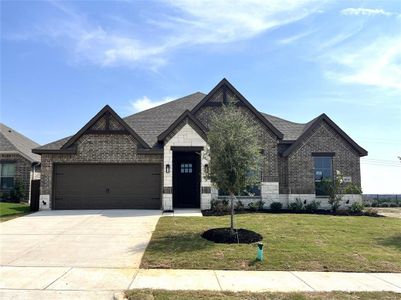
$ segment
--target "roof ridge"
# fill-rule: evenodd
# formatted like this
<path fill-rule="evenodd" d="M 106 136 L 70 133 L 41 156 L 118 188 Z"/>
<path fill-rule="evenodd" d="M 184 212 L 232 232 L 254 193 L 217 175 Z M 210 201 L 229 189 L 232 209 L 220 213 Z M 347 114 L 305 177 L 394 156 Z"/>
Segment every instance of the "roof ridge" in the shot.
<path fill-rule="evenodd" d="M 34 144 L 36 144 L 36 146 L 40 146 L 41 145 L 26 136 L 22 134 L 16 130 L 8 126 L 3 123 L 0 122 L 0 127 L 5 127 L 5 129 L 11 133 L 15 134 L 24 139 L 29 141 L 30 142 Z M 6 139 L 14 146 L 18 149 L 18 148 L 13 141 L 8 138 L 3 132 L 1 132 Z"/>
<path fill-rule="evenodd" d="M 268 114 L 264 112 L 260 112 L 264 115 L 272 117 L 283 121 L 298 125 L 307 125 L 310 121 L 305 123 L 301 123 L 290 121 L 286 119 L 279 117 L 278 117 L 274 115 Z"/>
<path fill-rule="evenodd" d="M 131 117 L 142 113 L 147 112 L 153 109 L 162 107 L 163 106 L 168 105 L 172 103 L 185 100 L 185 98 L 192 96 L 196 94 L 201 94 L 205 96 L 207 95 L 199 91 L 196 92 L 192 93 L 182 97 L 169 101 L 166 102 L 150 108 L 143 110 L 127 116 L 123 117 L 123 119 Z"/>

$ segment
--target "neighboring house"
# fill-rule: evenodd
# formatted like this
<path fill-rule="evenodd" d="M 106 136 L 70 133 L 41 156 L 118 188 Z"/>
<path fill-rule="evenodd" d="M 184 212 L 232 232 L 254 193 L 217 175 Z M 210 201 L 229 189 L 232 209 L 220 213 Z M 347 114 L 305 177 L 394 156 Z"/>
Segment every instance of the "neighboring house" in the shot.
<path fill-rule="evenodd" d="M 247 202 L 262 199 L 267 207 L 274 201 L 280 201 L 286 206 L 297 198 L 309 201 L 319 198 L 325 206 L 328 200 L 320 195 L 319 183 L 322 178 L 332 178 L 335 170 L 340 170 L 348 180 L 360 187 L 360 157 L 367 155 L 367 151 L 359 146 L 330 119 L 324 113 L 306 124 L 295 123 L 260 112 L 224 78 L 215 88 L 206 95 L 199 92 L 127 117 L 122 118 L 107 105 L 74 135 L 34 149 L 34 153 L 41 154 L 42 160 L 41 199 L 41 209 L 91 209 L 114 208 L 141 208 L 171 210 L 175 208 L 209 208 L 212 199 L 219 197 L 218 192 L 203 175 L 208 163 L 204 154 L 207 147 L 206 135 L 211 112 L 218 111 L 224 103 L 234 102 L 259 126 L 264 158 L 260 188 L 252 188 L 252 196 L 245 196 Z M 349 203 L 360 199 L 351 195 Z"/>
<path fill-rule="evenodd" d="M 21 185 L 25 196 L 23 200 L 29 200 L 30 194 L 30 188 L 31 180 L 36 179 L 40 179 L 40 155 L 32 153 L 32 149 L 38 147 L 40 145 L 12 129 L 1 123 L 0 124 L 0 192 L 4 201 L 5 195 L 12 194 L 17 185 Z"/>

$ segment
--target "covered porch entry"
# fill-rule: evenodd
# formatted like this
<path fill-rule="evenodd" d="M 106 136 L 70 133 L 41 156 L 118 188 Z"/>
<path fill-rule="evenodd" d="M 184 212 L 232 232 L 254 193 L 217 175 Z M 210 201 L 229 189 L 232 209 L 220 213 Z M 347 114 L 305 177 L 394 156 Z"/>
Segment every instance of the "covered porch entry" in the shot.
<path fill-rule="evenodd" d="M 181 147 L 177 146 L 175 147 L 171 147 L 173 154 L 173 208 L 200 208 L 201 184 L 201 154 L 204 147 Z"/>

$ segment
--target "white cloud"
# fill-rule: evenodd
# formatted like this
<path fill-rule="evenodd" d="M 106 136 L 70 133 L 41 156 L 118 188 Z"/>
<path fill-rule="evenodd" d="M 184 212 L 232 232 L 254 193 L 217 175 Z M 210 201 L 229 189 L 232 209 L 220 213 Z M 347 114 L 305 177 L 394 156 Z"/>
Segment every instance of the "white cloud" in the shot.
<path fill-rule="evenodd" d="M 196 1 L 188 0 L 172 0 L 167 2 L 183 13 L 180 19 L 173 20 L 179 27 L 186 42 L 206 44 L 211 43 L 224 43 L 251 38 L 269 29 L 287 24 L 301 19 L 318 10 L 319 6 L 316 1 L 306 0 L 273 0 L 269 1 L 261 0 L 234 1 L 224 0 L 217 1 L 213 0 Z"/>
<path fill-rule="evenodd" d="M 130 111 L 133 112 L 138 112 L 149 109 L 153 107 L 158 106 L 173 100 L 177 98 L 173 97 L 164 97 L 163 99 L 159 100 L 153 100 L 145 96 L 141 97 L 143 98 L 139 98 L 135 100 L 130 101 Z"/>
<path fill-rule="evenodd" d="M 315 0 L 247 0 L 230 1 L 226 0 L 217 1 L 213 0 L 198 1 L 186 0 L 164 0 L 163 3 L 168 6 L 169 15 L 153 12 L 147 13 L 146 26 L 138 23 L 133 26 L 131 21 L 125 21 L 119 16 L 119 21 L 105 26 L 95 19 L 74 10 L 71 6 L 58 2 L 50 2 L 62 15 L 56 19 L 47 20 L 42 24 L 36 24 L 29 28 L 29 34 L 20 33 L 13 36 L 24 39 L 29 38 L 46 40 L 50 44 L 60 45 L 73 53 L 76 61 L 89 63 L 102 66 L 134 66 L 143 65 L 155 69 L 166 63 L 169 54 L 178 48 L 182 48 L 195 45 L 207 45 L 228 43 L 251 38 L 267 30 L 299 20 L 318 10 L 320 5 Z M 150 35 L 142 30 L 151 30 L 154 34 Z"/>
<path fill-rule="evenodd" d="M 386 11 L 382 9 L 361 8 L 348 8 L 341 10 L 341 12 L 342 15 L 353 16 L 357 16 L 361 15 L 366 16 L 374 16 L 379 15 L 390 16 L 395 14 L 396 13 Z"/>
<path fill-rule="evenodd" d="M 332 49 L 322 56 L 326 70 L 326 74 L 329 78 L 337 80 L 344 83 L 359 84 L 383 88 L 396 91 L 401 93 L 401 36 L 389 36 L 376 39 L 370 42 L 362 43 L 358 45 L 353 44 L 336 49 Z"/>
<path fill-rule="evenodd" d="M 287 45 L 292 44 L 308 36 L 314 32 L 316 31 L 314 30 L 310 30 L 312 31 L 309 31 L 301 33 L 285 38 L 279 40 L 278 43 L 283 45 Z"/>

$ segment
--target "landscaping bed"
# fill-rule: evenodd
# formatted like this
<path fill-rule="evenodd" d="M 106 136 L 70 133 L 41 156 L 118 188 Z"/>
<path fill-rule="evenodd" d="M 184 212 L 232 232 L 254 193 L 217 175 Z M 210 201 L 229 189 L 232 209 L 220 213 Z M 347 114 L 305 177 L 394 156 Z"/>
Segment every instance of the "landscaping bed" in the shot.
<path fill-rule="evenodd" d="M 239 214 L 262 213 L 285 214 L 313 214 L 322 215 L 345 216 L 365 216 L 378 217 L 382 217 L 381 215 L 377 214 L 376 209 L 370 209 L 370 208 L 360 212 L 352 212 L 348 210 L 337 210 L 335 213 L 329 210 L 325 210 L 321 209 L 311 212 L 304 210 L 299 210 L 299 211 L 288 209 L 282 209 L 278 211 L 274 211 L 270 209 L 258 210 L 259 211 L 245 209 L 240 211 L 236 211 L 235 214 Z M 221 216 L 230 215 L 230 211 L 219 211 L 208 209 L 210 210 L 201 210 L 203 216 Z"/>
<path fill-rule="evenodd" d="M 227 227 L 229 223 L 229 216 L 209 217 L 187 217 L 183 218 L 171 217 L 161 217 L 158 223 L 140 264 L 142 268 L 205 269 L 258 270 L 338 271 L 363 272 L 401 272 L 401 219 L 391 218 L 373 218 L 364 216 L 352 217 L 324 215 L 251 213 L 235 215 L 235 227 L 248 229 L 259 233 L 263 237 L 265 260 L 261 262 L 255 261 L 257 249 L 256 244 L 221 244 L 202 239 L 202 233 L 209 229 Z"/>
<path fill-rule="evenodd" d="M 226 300 L 239 300 L 243 299 L 252 300 L 301 300 L 306 299 L 339 300 L 374 300 L 378 299 L 387 300 L 394 300 L 399 299 L 399 294 L 388 292 L 305 292 L 288 293 L 268 292 L 259 293 L 243 292 L 228 292 L 206 291 L 178 291 L 156 290 L 132 290 L 125 292 L 129 300 L 163 300 L 167 299 L 176 300 L 199 299 Z"/>
<path fill-rule="evenodd" d="M 210 241 L 217 243 L 225 243 L 230 244 L 234 243 L 243 244 L 249 244 L 261 241 L 264 238 L 259 234 L 255 232 L 245 229 L 235 229 L 232 235 L 229 228 L 214 228 L 206 231 L 202 234 L 202 237 Z"/>

